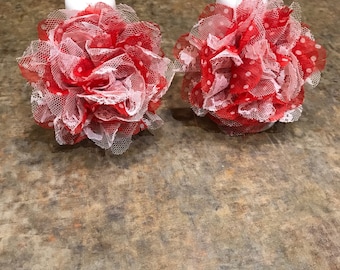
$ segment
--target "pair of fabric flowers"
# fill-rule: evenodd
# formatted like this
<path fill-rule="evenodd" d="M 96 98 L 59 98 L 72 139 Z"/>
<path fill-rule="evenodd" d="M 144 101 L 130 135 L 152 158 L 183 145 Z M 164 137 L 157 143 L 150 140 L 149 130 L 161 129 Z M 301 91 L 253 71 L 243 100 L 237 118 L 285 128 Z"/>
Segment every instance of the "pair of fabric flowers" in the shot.
<path fill-rule="evenodd" d="M 114 154 L 120 154 L 127 150 L 134 134 L 146 129 L 155 129 L 162 125 L 162 120 L 156 113 L 162 97 L 168 89 L 175 74 L 175 64 L 165 56 L 161 49 L 161 33 L 158 25 L 150 22 L 140 22 L 133 8 L 120 4 L 115 9 L 101 2 L 82 11 L 59 10 L 52 13 L 38 25 L 39 40 L 33 42 L 18 61 L 22 74 L 33 87 L 31 100 L 34 119 L 41 127 L 54 128 L 58 144 L 74 144 L 86 138 L 91 140 L 104 149 L 111 149 Z M 290 7 L 284 6 L 282 1 L 271 0 L 268 5 L 261 1 L 244 0 L 236 9 L 219 4 L 208 5 L 200 16 L 199 21 L 188 34 L 182 36 L 175 45 L 174 54 L 185 73 L 182 91 L 183 96 L 191 105 L 196 114 L 201 116 L 208 115 L 228 134 L 241 134 L 259 131 L 277 121 L 289 122 L 296 121 L 301 114 L 305 83 L 309 81 L 314 87 L 318 82 L 325 63 L 325 50 L 314 41 L 308 28 L 300 23 L 299 8 L 295 3 Z"/>

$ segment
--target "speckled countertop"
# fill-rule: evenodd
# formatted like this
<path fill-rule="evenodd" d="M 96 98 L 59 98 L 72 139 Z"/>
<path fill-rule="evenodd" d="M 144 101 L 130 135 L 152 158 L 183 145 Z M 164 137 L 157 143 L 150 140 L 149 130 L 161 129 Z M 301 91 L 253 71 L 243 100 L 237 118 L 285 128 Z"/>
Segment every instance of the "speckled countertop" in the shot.
<path fill-rule="evenodd" d="M 33 123 L 30 107 L 30 89 L 25 88 L 25 82 L 19 73 L 15 58 L 20 56 L 31 40 L 36 39 L 36 24 L 52 10 L 63 7 L 63 1 L 3 0 L 0 9 L 0 192 L 0 269 L 201 269 L 205 270 L 248 269 L 340 269 L 340 106 L 339 83 L 340 61 L 340 6 L 334 1 L 301 0 L 304 21 L 308 23 L 319 42 L 328 50 L 328 64 L 318 88 L 307 92 L 303 115 L 298 123 L 276 126 L 268 132 L 242 137 L 228 137 L 219 132 L 210 122 L 195 118 L 179 121 L 174 119 L 172 112 L 187 105 L 181 102 L 179 93 L 181 77 L 177 75 L 159 111 L 165 123 L 162 129 L 136 137 L 128 152 L 121 156 L 114 156 L 96 147 L 90 141 L 71 147 L 57 146 L 52 130 L 44 130 Z M 172 0 L 168 1 L 129 1 L 124 2 L 133 6 L 142 20 L 154 20 L 162 26 L 165 52 L 170 55 L 175 40 L 182 33 L 189 30 L 208 1 L 195 0 L 187 1 Z"/>

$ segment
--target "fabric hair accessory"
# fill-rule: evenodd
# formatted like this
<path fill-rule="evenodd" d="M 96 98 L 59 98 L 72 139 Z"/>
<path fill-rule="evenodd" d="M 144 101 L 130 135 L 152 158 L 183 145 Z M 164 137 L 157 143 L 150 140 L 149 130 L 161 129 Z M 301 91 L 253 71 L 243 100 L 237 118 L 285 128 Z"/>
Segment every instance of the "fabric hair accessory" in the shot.
<path fill-rule="evenodd" d="M 314 88 L 320 80 L 320 71 L 325 67 L 326 52 L 320 45 L 316 43 L 310 31 L 306 25 L 301 23 L 301 10 L 299 5 L 294 2 L 288 7 L 280 0 L 222 0 L 207 6 L 190 32 L 180 37 L 174 48 L 174 54 L 182 66 L 185 73 L 182 88 L 182 97 L 189 102 L 194 112 L 199 116 L 207 115 L 220 126 L 223 131 L 231 135 L 238 135 L 259 132 L 270 127 L 276 122 L 290 122 L 297 121 L 301 115 L 304 96 L 304 84 L 309 84 Z"/>
<path fill-rule="evenodd" d="M 75 144 L 87 138 L 102 148 L 111 149 L 114 154 L 121 154 L 128 149 L 134 135 L 145 129 L 155 129 L 161 126 L 163 122 L 155 112 L 160 105 L 162 96 L 166 93 L 174 75 L 173 63 L 165 57 L 161 49 L 161 34 L 159 26 L 155 23 L 140 21 L 132 8 L 123 4 L 115 6 L 115 2 L 111 0 L 87 6 L 95 1 L 66 1 L 66 6 L 74 9 L 53 11 L 47 18 L 38 25 L 39 40 L 33 41 L 18 61 L 21 72 L 33 88 L 31 99 L 33 115 L 37 124 L 45 128 L 54 128 L 56 140 L 59 144 Z M 87 3 L 84 10 L 74 10 L 81 4 Z"/>

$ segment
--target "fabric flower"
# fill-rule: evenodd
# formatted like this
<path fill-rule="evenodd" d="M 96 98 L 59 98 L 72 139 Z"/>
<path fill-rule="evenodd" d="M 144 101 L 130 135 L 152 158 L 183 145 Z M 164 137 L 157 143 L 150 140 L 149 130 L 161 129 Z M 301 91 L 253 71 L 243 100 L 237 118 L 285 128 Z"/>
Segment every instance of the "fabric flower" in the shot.
<path fill-rule="evenodd" d="M 155 111 L 160 105 L 161 98 L 167 90 L 174 75 L 171 61 L 165 57 L 160 47 L 161 37 L 159 26 L 154 23 L 139 21 L 133 9 L 126 5 L 119 5 L 114 9 L 103 3 L 99 3 L 82 11 L 59 10 L 52 13 L 38 25 L 39 40 L 32 42 L 22 57 L 18 59 L 19 66 L 23 75 L 34 88 L 31 99 L 33 115 L 35 120 L 40 126 L 54 128 L 56 139 L 59 144 L 74 144 L 84 139 L 88 138 L 104 149 L 110 149 L 116 154 L 123 153 L 130 145 L 132 136 L 147 128 L 154 129 L 161 125 L 162 121 Z"/>
<path fill-rule="evenodd" d="M 316 87 L 320 78 L 320 71 L 324 68 L 326 55 L 325 50 L 315 42 L 310 30 L 300 22 L 300 6 L 294 2 L 290 7 L 285 6 L 281 0 L 269 0 L 267 4 L 262 0 L 243 0 L 237 8 L 233 8 L 220 4 L 209 4 L 200 16 L 197 24 L 192 28 L 191 32 L 180 37 L 174 49 L 175 56 L 180 62 L 185 72 L 182 90 L 183 98 L 188 100 L 196 114 L 202 116 L 207 114 L 226 132 L 232 135 L 257 132 L 267 128 L 277 121 L 284 122 L 296 121 L 301 116 L 305 82 Z"/>

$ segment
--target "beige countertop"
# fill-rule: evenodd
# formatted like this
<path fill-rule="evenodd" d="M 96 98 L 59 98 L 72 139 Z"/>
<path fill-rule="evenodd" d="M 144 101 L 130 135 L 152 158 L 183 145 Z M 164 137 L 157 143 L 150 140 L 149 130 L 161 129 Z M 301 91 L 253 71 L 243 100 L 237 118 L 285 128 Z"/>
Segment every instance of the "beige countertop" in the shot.
<path fill-rule="evenodd" d="M 200 269 L 204 270 L 249 269 L 340 269 L 340 106 L 339 83 L 340 61 L 340 5 L 331 0 L 301 0 L 304 21 L 309 24 L 316 38 L 328 50 L 328 62 L 320 84 L 314 89 L 307 91 L 303 114 L 297 123 L 277 125 L 267 132 L 239 137 L 230 137 L 223 134 L 210 122 L 185 114 L 187 105 L 180 100 L 181 74 L 176 76 L 159 112 L 165 123 L 161 129 L 136 136 L 129 150 L 123 156 L 115 156 L 86 141 L 74 146 L 59 146 L 55 141 L 53 131 L 40 128 L 33 121 L 30 105 L 30 92 L 19 72 L 15 58 L 20 56 L 31 40 L 37 39 L 36 24 L 52 10 L 63 7 L 63 1 L 5 0 L 0 9 L 0 256 L 0 269 Z M 208 1 L 148 0 L 123 2 L 134 7 L 141 19 L 159 23 L 163 32 L 163 43 L 166 54 L 171 57 L 172 46 L 180 34 L 189 30 Z"/>

